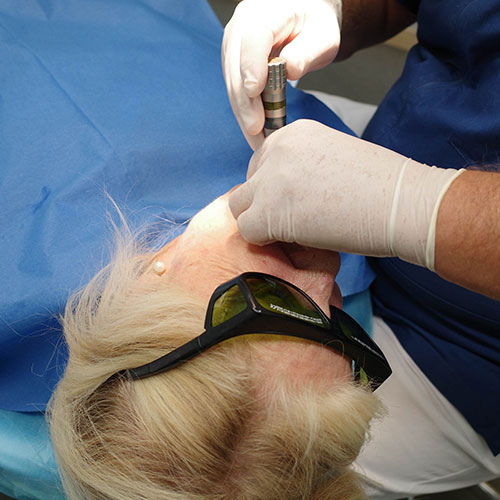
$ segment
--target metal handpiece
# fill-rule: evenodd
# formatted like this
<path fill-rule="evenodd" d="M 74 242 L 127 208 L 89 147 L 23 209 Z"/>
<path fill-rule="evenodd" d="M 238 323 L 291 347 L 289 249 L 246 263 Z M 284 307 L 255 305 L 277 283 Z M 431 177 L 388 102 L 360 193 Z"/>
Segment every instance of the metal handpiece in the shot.
<path fill-rule="evenodd" d="M 286 86 L 287 82 L 286 75 L 286 63 L 283 58 L 277 57 L 270 60 L 268 64 L 268 76 L 265 88 L 262 94 L 265 116 L 265 124 L 264 131 L 266 137 L 276 130 L 286 125 Z"/>

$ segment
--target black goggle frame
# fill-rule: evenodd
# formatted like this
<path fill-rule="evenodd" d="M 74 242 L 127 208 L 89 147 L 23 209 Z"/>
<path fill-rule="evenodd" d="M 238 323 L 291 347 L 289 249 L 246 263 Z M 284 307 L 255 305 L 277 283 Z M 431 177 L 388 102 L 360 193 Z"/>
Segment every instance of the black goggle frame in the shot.
<path fill-rule="evenodd" d="M 392 371 L 383 353 L 361 326 L 349 315 L 337 307 L 330 306 L 331 319 L 327 317 L 318 305 L 306 294 L 294 285 L 276 277 L 262 273 L 248 272 L 238 276 L 216 288 L 211 297 L 207 310 L 203 333 L 163 356 L 142 366 L 120 372 L 135 380 L 159 374 L 171 369 L 227 339 L 248 334 L 265 334 L 294 336 L 320 343 L 348 356 L 355 362 L 354 376 L 358 380 L 367 376 L 373 389 L 377 388 L 391 375 Z M 321 319 L 321 326 L 278 312 L 271 311 L 259 304 L 247 281 L 256 279 L 285 285 L 299 294 L 314 310 Z M 212 321 L 216 300 L 235 285 L 238 286 L 246 301 L 247 308 L 214 327 Z"/>

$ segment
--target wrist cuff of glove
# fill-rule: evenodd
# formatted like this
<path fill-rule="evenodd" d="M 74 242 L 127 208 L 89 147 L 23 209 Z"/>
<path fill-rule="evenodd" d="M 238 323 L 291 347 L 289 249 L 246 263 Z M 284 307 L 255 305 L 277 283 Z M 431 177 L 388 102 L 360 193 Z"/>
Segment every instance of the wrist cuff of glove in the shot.
<path fill-rule="evenodd" d="M 437 216 L 442 198 L 453 181 L 464 170 L 445 169 L 427 165 L 408 159 L 401 168 L 394 195 L 390 220 L 390 245 L 392 253 L 404 260 L 434 270 L 435 229 L 436 229 Z"/>
<path fill-rule="evenodd" d="M 448 180 L 443 186 L 440 192 L 434 208 L 429 227 L 428 238 L 427 237 L 426 249 L 425 264 L 428 269 L 435 272 L 435 246 L 436 230 L 437 218 L 441 202 L 445 194 L 454 180 L 466 170 L 464 169 L 459 169 L 450 176 Z"/>

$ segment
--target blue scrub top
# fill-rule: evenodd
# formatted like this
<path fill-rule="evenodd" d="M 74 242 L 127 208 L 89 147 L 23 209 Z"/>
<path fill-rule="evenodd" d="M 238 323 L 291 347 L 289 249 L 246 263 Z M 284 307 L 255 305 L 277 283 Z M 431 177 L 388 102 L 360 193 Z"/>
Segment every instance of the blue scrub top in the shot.
<path fill-rule="evenodd" d="M 499 164 L 500 142 L 500 2 L 491 0 L 423 0 L 401 2 L 418 12 L 418 44 L 411 49 L 402 75 L 385 98 L 365 132 L 364 138 L 427 164 L 456 169 L 473 165 Z M 429 271 L 395 259 L 372 259 L 377 276 L 372 289 L 375 311 L 387 321 L 408 353 L 442 394 L 460 411 L 476 431 L 484 437 L 494 454 L 500 453 L 500 315 L 500 303 L 445 281 Z"/>
<path fill-rule="evenodd" d="M 222 75 L 220 53 L 223 29 L 205 0 L 1 0 L 0 13 L 0 234 L 2 263 L 0 267 L 0 409 L 24 411 L 43 410 L 66 365 L 67 354 L 58 319 L 69 294 L 81 286 L 108 261 L 108 244 L 112 237 L 107 213 L 116 214 L 108 195 L 123 209 L 132 229 L 164 219 L 180 225 L 215 198 L 244 180 L 251 152 L 232 114 Z M 349 133 L 338 117 L 313 97 L 290 87 L 287 92 L 289 121 L 308 117 Z M 373 275 L 362 257 L 344 255 L 338 281 L 344 296 L 367 289 Z"/>

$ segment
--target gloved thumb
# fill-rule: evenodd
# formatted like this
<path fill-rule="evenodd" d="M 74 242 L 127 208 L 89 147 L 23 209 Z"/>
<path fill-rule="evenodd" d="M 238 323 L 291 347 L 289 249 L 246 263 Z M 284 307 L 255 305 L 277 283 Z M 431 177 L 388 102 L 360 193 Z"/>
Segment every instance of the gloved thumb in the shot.
<path fill-rule="evenodd" d="M 268 222 L 266 219 L 266 213 L 261 211 L 257 212 L 254 208 L 250 207 L 249 209 L 241 213 L 237 218 L 237 222 L 239 230 L 243 238 L 250 243 L 262 246 L 274 242 L 267 230 L 268 226 Z"/>
<path fill-rule="evenodd" d="M 265 215 L 263 211 L 258 212 L 252 205 L 254 201 L 254 191 L 253 184 L 248 181 L 232 191 L 229 197 L 229 207 L 233 215 L 237 221 L 238 227 L 244 239 L 251 243 L 259 245 L 263 245 L 272 242 L 267 230 L 268 224 L 265 219 Z"/>
<path fill-rule="evenodd" d="M 230 195 L 228 203 L 231 211 L 235 219 L 238 219 L 242 213 L 249 209 L 252 203 L 254 195 L 254 191 L 248 181 L 233 190 Z"/>
<path fill-rule="evenodd" d="M 329 6 L 325 3 L 318 3 L 314 13 L 307 14 L 308 19 L 305 20 L 301 30 L 283 48 L 280 53 L 280 57 L 283 57 L 287 62 L 287 78 L 291 80 L 297 80 L 310 71 L 321 69 L 331 63 L 335 58 L 338 52 L 340 43 L 340 33 L 339 22 L 333 9 Z"/>
<path fill-rule="evenodd" d="M 297 80 L 309 72 L 315 70 L 323 68 L 332 62 L 335 58 L 338 52 L 338 45 L 332 45 L 331 40 L 325 40 L 318 34 L 311 35 L 305 28 L 296 38 L 286 45 L 280 53 L 280 57 L 284 58 L 287 62 L 287 78 L 290 80 Z"/>

